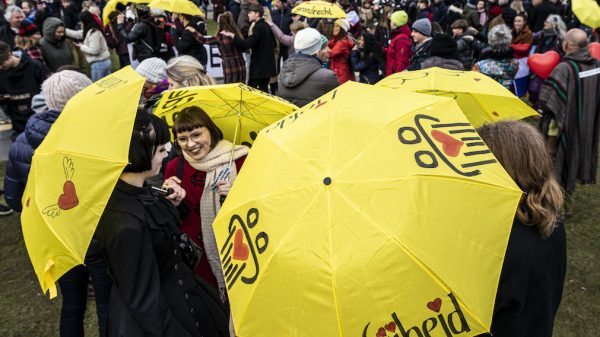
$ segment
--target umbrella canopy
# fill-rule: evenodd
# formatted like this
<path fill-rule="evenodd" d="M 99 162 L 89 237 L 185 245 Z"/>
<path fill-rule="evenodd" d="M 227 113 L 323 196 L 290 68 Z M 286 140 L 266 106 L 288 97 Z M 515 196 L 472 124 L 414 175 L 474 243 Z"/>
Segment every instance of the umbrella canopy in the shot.
<path fill-rule="evenodd" d="M 434 95 L 450 97 L 455 99 L 461 109 L 474 126 L 478 127 L 488 122 L 492 122 L 504 119 L 520 119 L 532 116 L 540 116 L 537 112 L 500 84 L 487 76 L 478 72 L 449 70 L 435 67 L 422 70 L 396 73 L 380 81 L 375 85 L 386 87 Z"/>
<path fill-rule="evenodd" d="M 345 18 L 346 14 L 342 8 L 338 4 L 323 1 L 313 0 L 311 1 L 305 1 L 300 4 L 296 6 L 292 9 L 292 13 L 295 14 L 310 18 Z"/>
<path fill-rule="evenodd" d="M 251 145 L 260 130 L 296 110 L 298 107 L 281 98 L 274 96 L 240 83 L 232 84 L 190 87 L 167 91 L 163 95 L 154 113 L 165 120 L 169 126 L 173 125 L 176 113 L 189 106 L 197 106 L 203 109 L 223 132 L 225 139 L 237 144 Z"/>
<path fill-rule="evenodd" d="M 321 336 L 407 336 L 400 332 L 412 329 L 412 336 L 451 336 L 451 331 L 462 336 L 474 336 L 489 330 L 499 277 L 515 211 L 522 193 L 487 148 L 453 100 L 407 92 L 395 94 L 392 90 L 348 82 L 260 133 L 231 191 L 213 224 L 222 260 L 236 333 L 239 337 L 280 336 L 308 337 Z"/>
<path fill-rule="evenodd" d="M 581 23 L 592 28 L 600 28 L 600 5 L 594 0 L 572 0 L 572 10 L 575 15 Z"/>
<path fill-rule="evenodd" d="M 153 0 L 147 5 L 152 8 L 162 9 L 173 13 L 177 13 L 186 14 L 194 16 L 205 16 L 201 9 L 190 0 Z"/>
<path fill-rule="evenodd" d="M 128 149 L 138 101 L 131 97 L 139 97 L 145 80 L 131 68 L 127 67 L 87 87 L 70 100 L 42 143 L 35 151 L 23 198 L 22 227 L 26 246 L 37 277 L 44 292 L 50 290 L 50 298 L 57 296 L 55 282 L 66 272 L 75 266 L 83 263 L 86 252 L 100 217 L 116 183 L 128 160 Z"/>
<path fill-rule="evenodd" d="M 128 3 L 136 3 L 143 4 L 148 3 L 151 1 L 149 0 L 130 0 L 132 1 L 126 0 L 109 0 L 105 5 L 103 9 L 102 17 L 104 25 L 110 24 L 109 23 L 109 15 L 114 11 L 116 11 L 116 7 L 118 3 L 125 5 Z"/>

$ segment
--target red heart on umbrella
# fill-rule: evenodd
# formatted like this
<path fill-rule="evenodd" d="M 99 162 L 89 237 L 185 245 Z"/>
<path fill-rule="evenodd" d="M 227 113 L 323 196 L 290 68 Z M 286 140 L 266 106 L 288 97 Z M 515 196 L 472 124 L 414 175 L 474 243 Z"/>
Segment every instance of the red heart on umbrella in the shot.
<path fill-rule="evenodd" d="M 248 245 L 243 242 L 244 235 L 242 229 L 238 229 L 235 235 L 234 242 L 233 255 L 233 259 L 244 261 L 248 260 L 249 254 L 249 249 Z"/>
<path fill-rule="evenodd" d="M 592 42 L 594 43 L 590 43 L 588 47 L 589 49 L 590 54 L 595 58 L 599 60 L 600 60 L 600 43 L 596 42 Z"/>
<path fill-rule="evenodd" d="M 533 54 L 529 56 L 528 61 L 528 65 L 531 71 L 533 71 L 536 75 L 545 80 L 549 77 L 553 69 L 559 64 L 560 60 L 560 56 L 557 52 L 553 51 L 549 51 L 542 54 Z"/>
<path fill-rule="evenodd" d="M 78 205 L 79 201 L 77 195 L 74 183 L 71 181 L 66 181 L 63 186 L 63 194 L 61 194 L 58 200 L 58 205 L 60 209 L 64 210 L 68 210 Z"/>
<path fill-rule="evenodd" d="M 427 307 L 431 310 L 437 312 L 439 312 L 441 308 L 442 301 L 440 298 L 436 298 L 436 299 L 432 301 L 427 303 Z"/>
<path fill-rule="evenodd" d="M 376 337 L 385 337 L 387 334 L 384 328 L 379 328 L 377 334 L 376 332 Z"/>
<path fill-rule="evenodd" d="M 459 154 L 464 142 L 458 140 L 442 132 L 437 130 L 432 130 L 431 134 L 434 139 L 442 144 L 442 148 L 445 154 L 452 157 L 456 157 Z"/>
<path fill-rule="evenodd" d="M 390 324 L 385 325 L 385 329 L 388 331 L 393 332 L 391 333 L 395 332 L 396 328 L 396 324 L 393 322 L 388 323 Z"/>

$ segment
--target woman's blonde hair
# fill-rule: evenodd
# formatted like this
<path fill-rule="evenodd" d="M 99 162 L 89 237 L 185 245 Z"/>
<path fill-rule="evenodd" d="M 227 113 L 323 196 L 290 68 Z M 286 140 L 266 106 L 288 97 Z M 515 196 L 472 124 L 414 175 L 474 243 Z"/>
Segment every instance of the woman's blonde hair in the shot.
<path fill-rule="evenodd" d="M 306 22 L 298 21 L 293 21 L 289 26 L 290 29 L 293 34 L 294 32 L 294 34 L 303 29 L 308 27 L 308 25 Z"/>
<path fill-rule="evenodd" d="M 524 224 L 535 226 L 536 230 L 546 239 L 554 230 L 561 206 L 563 202 L 563 192 L 555 177 L 553 161 L 548 152 L 542 135 L 536 128 L 521 121 L 502 121 L 497 123 L 482 126 L 477 131 L 486 144 L 507 172 L 521 189 L 525 193 L 522 198 L 516 214 L 517 219 Z"/>
<path fill-rule="evenodd" d="M 193 57 L 188 55 L 183 55 L 169 60 L 165 69 L 168 77 L 179 84 L 184 87 L 195 86 L 214 85 L 215 83 L 214 79 L 207 75 L 201 63 Z"/>
<path fill-rule="evenodd" d="M 33 39 L 29 37 L 21 36 L 17 35 L 16 37 L 15 35 L 15 46 L 21 49 L 26 50 L 36 45 L 36 44 Z"/>

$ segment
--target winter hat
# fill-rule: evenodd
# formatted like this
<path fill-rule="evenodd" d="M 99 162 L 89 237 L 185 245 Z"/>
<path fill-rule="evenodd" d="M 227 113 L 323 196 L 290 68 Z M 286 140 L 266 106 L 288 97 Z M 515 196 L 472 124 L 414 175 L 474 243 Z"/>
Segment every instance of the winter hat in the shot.
<path fill-rule="evenodd" d="M 29 37 L 37 33 L 39 33 L 39 31 L 38 27 L 34 24 L 27 20 L 23 20 L 20 24 L 19 28 L 18 35 L 22 37 Z"/>
<path fill-rule="evenodd" d="M 431 36 L 432 27 L 430 22 L 427 18 L 423 18 L 418 20 L 414 22 L 411 29 L 426 36 Z"/>
<path fill-rule="evenodd" d="M 406 12 L 402 10 L 398 10 L 400 11 L 395 11 L 391 16 L 391 20 L 396 27 L 400 27 L 406 24 L 408 20 L 408 16 Z"/>
<path fill-rule="evenodd" d="M 309 55 L 314 55 L 327 43 L 327 39 L 314 28 L 306 28 L 297 32 L 295 36 L 294 43 L 294 49 L 298 52 L 302 54 Z"/>
<path fill-rule="evenodd" d="M 495 6 L 490 9 L 490 15 L 495 18 L 501 15 L 502 15 L 502 8 L 498 6 Z"/>
<path fill-rule="evenodd" d="M 454 38 L 447 34 L 437 34 L 433 36 L 431 46 L 430 52 L 430 56 L 436 56 L 444 58 L 451 59 L 456 58 L 457 54 L 457 43 Z"/>
<path fill-rule="evenodd" d="M 47 105 L 50 110 L 58 111 L 62 111 L 69 100 L 79 92 L 92 83 L 92 81 L 85 75 L 79 72 L 70 70 L 63 70 L 52 75 L 42 83 L 42 91 Z"/>
<path fill-rule="evenodd" d="M 158 83 L 162 81 L 167 79 L 166 68 L 167 65 L 165 61 L 159 58 L 153 57 L 155 58 L 149 58 L 144 60 L 136 67 L 135 71 L 140 75 L 146 78 L 149 82 L 154 83 Z"/>
<path fill-rule="evenodd" d="M 348 32 L 349 28 L 350 30 L 350 25 L 346 19 L 337 19 L 335 22 L 335 24 L 339 25 L 341 29 L 345 30 L 344 31 L 344 32 Z"/>

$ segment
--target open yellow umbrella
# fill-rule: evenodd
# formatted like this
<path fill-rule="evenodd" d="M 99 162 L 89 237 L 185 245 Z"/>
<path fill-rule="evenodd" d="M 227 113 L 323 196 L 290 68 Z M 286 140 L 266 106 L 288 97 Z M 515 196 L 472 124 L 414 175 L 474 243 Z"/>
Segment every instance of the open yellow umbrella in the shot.
<path fill-rule="evenodd" d="M 420 336 L 474 336 L 489 330 L 500 272 L 516 208 L 522 193 L 487 148 L 453 100 L 408 92 L 395 93 L 389 89 L 349 82 L 260 132 L 231 191 L 213 224 L 222 260 L 236 334 L 241 337 L 282 336 L 306 337 L 323 336 Z"/>
<path fill-rule="evenodd" d="M 449 70 L 435 67 L 417 71 L 400 72 L 387 77 L 375 85 L 379 86 L 453 98 L 473 125 L 477 128 L 487 122 L 492 122 L 504 119 L 521 119 L 532 116 L 540 116 L 537 112 L 496 81 L 481 73 L 470 71 L 461 71 Z"/>
<path fill-rule="evenodd" d="M 345 18 L 346 14 L 342 8 L 337 4 L 328 2 L 315 0 L 305 1 L 300 4 L 296 6 L 292 9 L 292 13 L 295 14 L 310 18 Z"/>
<path fill-rule="evenodd" d="M 138 101 L 145 79 L 137 74 L 131 67 L 127 67 L 89 86 L 70 100 L 40 146 L 36 149 L 24 194 L 21 221 L 26 246 L 33 266 L 43 291 L 50 291 L 51 299 L 57 295 L 55 283 L 62 275 L 73 267 L 83 263 L 86 252 L 100 217 L 117 180 L 128 161 L 128 149 Z"/>
<path fill-rule="evenodd" d="M 189 0 L 153 0 L 147 5 L 152 8 L 162 9 L 173 13 L 177 13 L 186 14 L 194 16 L 204 16 L 203 11 L 195 4 Z"/>
<path fill-rule="evenodd" d="M 135 3 L 144 4 L 150 2 L 150 0 L 109 0 L 105 5 L 103 9 L 102 16 L 103 22 L 106 26 L 109 22 L 109 15 L 114 11 L 116 11 L 116 7 L 118 3 L 120 3 L 125 5 L 128 3 Z"/>
<path fill-rule="evenodd" d="M 572 0 L 572 10 L 581 23 L 592 28 L 600 28 L 600 5 L 594 0 Z"/>
<path fill-rule="evenodd" d="M 232 84 L 190 87 L 166 91 L 159 102 L 154 113 L 165 120 L 169 126 L 172 126 L 176 113 L 189 106 L 197 106 L 203 109 L 223 132 L 225 139 L 237 144 L 251 145 L 261 129 L 296 110 L 298 107 L 281 98 L 263 92 L 259 90 L 240 83 Z"/>

